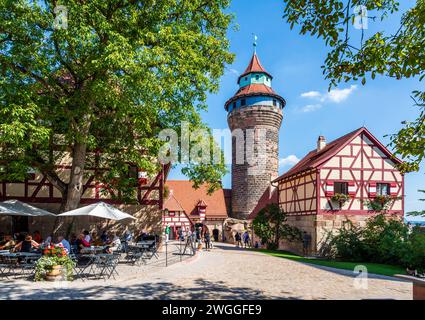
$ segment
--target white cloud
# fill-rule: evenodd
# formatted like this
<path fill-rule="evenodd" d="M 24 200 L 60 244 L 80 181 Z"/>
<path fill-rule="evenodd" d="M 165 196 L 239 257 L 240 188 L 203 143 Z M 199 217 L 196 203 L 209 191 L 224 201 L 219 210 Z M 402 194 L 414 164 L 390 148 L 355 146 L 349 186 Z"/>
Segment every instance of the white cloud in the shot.
<path fill-rule="evenodd" d="M 341 89 L 338 88 L 330 90 L 331 91 L 325 93 L 321 93 L 318 91 L 311 91 L 300 94 L 302 98 L 313 99 L 319 101 L 323 103 L 325 102 L 340 103 L 348 99 L 349 96 L 357 89 L 357 85 L 351 85 L 349 88 Z M 315 106 L 317 107 L 315 109 L 306 111 L 306 112 L 311 111 L 317 110 L 319 105 L 309 105 L 310 107 Z"/>
<path fill-rule="evenodd" d="M 306 98 L 321 98 L 322 96 L 323 95 L 319 92 L 317 91 L 311 91 L 307 92 L 303 93 L 302 92 L 301 97 Z"/>
<path fill-rule="evenodd" d="M 298 163 L 301 160 L 295 155 L 289 155 L 289 156 L 285 158 L 281 158 L 279 161 L 279 166 L 283 167 L 286 166 L 292 166 Z"/>
<path fill-rule="evenodd" d="M 232 74 L 238 76 L 240 75 L 240 72 L 237 70 L 233 68 L 229 68 L 226 70 L 228 70 L 230 74 Z"/>
<path fill-rule="evenodd" d="M 321 104 L 310 104 L 308 105 L 307 105 L 302 108 L 301 107 L 301 112 L 307 113 L 308 112 L 312 112 L 317 110 L 323 107 L 322 106 Z"/>
<path fill-rule="evenodd" d="M 350 88 L 343 89 L 339 89 L 337 88 L 332 90 L 326 94 L 326 98 L 331 101 L 337 103 L 339 103 L 347 99 L 357 88 L 357 86 L 355 85 L 351 85 Z"/>

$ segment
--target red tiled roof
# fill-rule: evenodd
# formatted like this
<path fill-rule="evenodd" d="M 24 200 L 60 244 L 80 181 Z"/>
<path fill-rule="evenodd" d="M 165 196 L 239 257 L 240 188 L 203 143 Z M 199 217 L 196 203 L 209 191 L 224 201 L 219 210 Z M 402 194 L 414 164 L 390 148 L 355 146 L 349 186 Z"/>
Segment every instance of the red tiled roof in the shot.
<path fill-rule="evenodd" d="M 181 180 L 168 180 L 166 183 L 170 191 L 181 206 L 188 215 L 197 214 L 198 209 L 197 206 L 201 199 L 207 207 L 206 212 L 206 218 L 227 218 L 228 214 L 226 206 L 225 191 L 224 189 L 220 189 L 208 196 L 206 184 L 197 189 L 193 189 L 191 181 Z"/>
<path fill-rule="evenodd" d="M 167 200 L 165 200 L 163 205 L 164 209 L 168 209 L 170 211 L 184 211 L 183 207 L 181 205 L 174 196 L 172 192 L 170 192 L 170 194 Z"/>
<path fill-rule="evenodd" d="M 270 77 L 272 78 L 272 77 L 264 68 L 261 64 L 257 55 L 254 53 L 248 66 L 242 75 L 240 75 L 239 79 L 246 75 L 250 73 L 257 72 L 265 73 L 266 74 Z"/>
<path fill-rule="evenodd" d="M 250 84 L 239 89 L 235 95 L 234 97 L 237 97 L 250 94 L 263 93 L 268 94 L 272 94 L 276 95 L 275 91 L 270 87 L 266 85 L 262 84 Z"/>
<path fill-rule="evenodd" d="M 293 167 L 290 170 L 273 181 L 274 182 L 281 180 L 304 171 L 316 168 L 334 156 L 343 148 L 349 143 L 356 137 L 360 134 L 363 133 L 374 143 L 379 146 L 384 153 L 395 161 L 400 163 L 403 162 L 394 157 L 390 151 L 384 146 L 364 127 L 362 127 L 347 134 L 327 144 L 325 148 L 324 148 L 318 152 L 316 149 L 311 151 L 301 160 Z"/>
<path fill-rule="evenodd" d="M 253 210 L 248 217 L 248 220 L 253 220 L 258 214 L 260 210 L 261 210 L 269 204 L 274 203 L 278 204 L 278 192 L 277 188 L 272 189 L 272 193 L 270 196 L 270 187 L 269 189 L 268 187 L 259 200 L 256 206 Z"/>
<path fill-rule="evenodd" d="M 273 96 L 278 99 L 285 105 L 286 103 L 284 99 L 275 92 L 272 88 L 267 86 L 268 85 L 260 84 L 250 84 L 248 85 L 243 87 L 238 90 L 234 96 L 227 101 L 226 101 L 225 105 L 226 111 L 228 106 L 228 105 L 235 100 L 241 97 L 246 96 L 250 96 L 261 95 L 266 94 L 270 96 Z"/>

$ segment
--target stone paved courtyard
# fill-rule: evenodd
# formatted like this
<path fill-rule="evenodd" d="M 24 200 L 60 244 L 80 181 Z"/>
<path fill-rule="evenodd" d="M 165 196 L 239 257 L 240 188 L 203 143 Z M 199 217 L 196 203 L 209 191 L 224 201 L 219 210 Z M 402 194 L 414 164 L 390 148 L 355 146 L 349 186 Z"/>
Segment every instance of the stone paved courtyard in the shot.
<path fill-rule="evenodd" d="M 370 275 L 367 289 L 355 289 L 352 273 L 321 268 L 267 255 L 257 252 L 242 250 L 230 245 L 218 244 L 211 252 L 202 252 L 193 258 L 165 267 L 162 263 L 158 262 L 139 267 L 119 266 L 120 276 L 115 280 L 100 280 L 76 281 L 68 283 L 36 283 L 21 279 L 15 280 L 0 279 L 0 299 L 412 299 L 412 284 L 391 278 Z"/>

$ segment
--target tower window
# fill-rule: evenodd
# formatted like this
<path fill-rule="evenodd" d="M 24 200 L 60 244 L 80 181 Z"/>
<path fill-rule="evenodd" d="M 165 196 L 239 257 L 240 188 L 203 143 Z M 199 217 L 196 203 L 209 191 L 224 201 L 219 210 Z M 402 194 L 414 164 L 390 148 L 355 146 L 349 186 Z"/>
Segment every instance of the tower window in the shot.
<path fill-rule="evenodd" d="M 277 106 L 277 102 L 274 98 L 273 101 L 273 106 Z"/>
<path fill-rule="evenodd" d="M 242 99 L 241 102 L 241 106 L 245 106 L 246 104 L 246 99 Z"/>
<path fill-rule="evenodd" d="M 236 107 L 236 102 L 233 102 L 233 109 L 237 108 Z"/>
<path fill-rule="evenodd" d="M 259 80 L 259 75 L 256 75 L 256 80 Z"/>
<path fill-rule="evenodd" d="M 249 78 L 245 77 L 245 81 L 249 80 L 247 79 Z"/>

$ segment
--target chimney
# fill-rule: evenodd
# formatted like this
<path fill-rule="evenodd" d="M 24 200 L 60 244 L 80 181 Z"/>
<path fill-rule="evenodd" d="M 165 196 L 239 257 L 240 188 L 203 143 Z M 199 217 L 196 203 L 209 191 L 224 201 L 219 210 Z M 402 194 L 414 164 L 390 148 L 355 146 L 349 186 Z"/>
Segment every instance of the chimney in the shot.
<path fill-rule="evenodd" d="M 319 137 L 317 141 L 317 152 L 318 152 L 325 148 L 326 146 L 326 140 L 324 136 L 319 136 Z"/>

